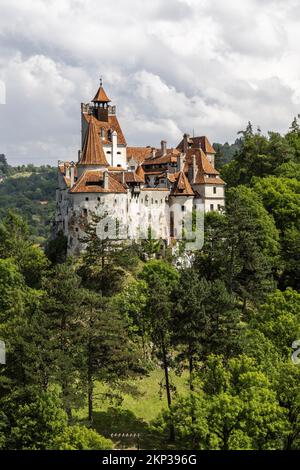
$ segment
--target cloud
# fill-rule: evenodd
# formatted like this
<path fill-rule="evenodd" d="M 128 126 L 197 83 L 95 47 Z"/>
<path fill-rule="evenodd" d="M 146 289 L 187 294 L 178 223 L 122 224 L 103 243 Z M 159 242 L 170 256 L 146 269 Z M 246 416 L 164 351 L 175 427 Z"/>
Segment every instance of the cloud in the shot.
<path fill-rule="evenodd" d="M 159 145 L 160 139 L 167 139 L 170 145 L 176 146 L 183 132 L 207 134 L 211 141 L 232 141 L 250 119 L 266 131 L 270 129 L 285 131 L 294 116 L 299 112 L 300 96 L 300 74 L 299 55 L 300 33 L 297 20 L 300 13 L 299 1 L 293 0 L 244 0 L 240 2 L 233 0 L 130 0 L 40 0 L 0 0 L 0 78 L 6 85 L 6 105 L 0 104 L 0 124 L 1 152 L 6 152 L 10 162 L 55 163 L 58 159 L 69 158 L 75 160 L 80 143 L 80 101 L 88 102 L 96 91 L 99 75 L 103 76 L 106 90 L 117 107 L 118 115 L 129 145 Z"/>

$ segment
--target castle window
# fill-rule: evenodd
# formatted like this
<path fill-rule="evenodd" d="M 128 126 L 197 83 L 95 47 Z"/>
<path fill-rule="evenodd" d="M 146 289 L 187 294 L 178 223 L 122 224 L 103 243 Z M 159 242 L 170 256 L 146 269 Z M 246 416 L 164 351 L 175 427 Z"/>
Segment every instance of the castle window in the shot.
<path fill-rule="evenodd" d="M 78 228 L 77 226 L 75 229 L 75 230 L 77 233 L 79 229 Z"/>
<path fill-rule="evenodd" d="M 87 209 L 83 209 L 83 216 L 86 217 L 88 213 Z"/>
<path fill-rule="evenodd" d="M 97 199 L 99 203 L 101 200 L 101 198 L 99 197 Z"/>
<path fill-rule="evenodd" d="M 211 204 L 210 206 L 210 210 L 213 211 L 214 211 L 214 204 Z"/>
<path fill-rule="evenodd" d="M 88 201 L 89 201 L 89 197 L 86 197 L 85 200 Z"/>
<path fill-rule="evenodd" d="M 181 207 L 181 211 L 184 212 L 185 212 L 186 208 L 183 204 Z"/>
<path fill-rule="evenodd" d="M 213 193 L 216 194 L 217 192 L 217 188 L 215 187 L 213 187 Z"/>
<path fill-rule="evenodd" d="M 119 151 L 116 153 L 119 155 L 121 155 L 121 152 Z"/>

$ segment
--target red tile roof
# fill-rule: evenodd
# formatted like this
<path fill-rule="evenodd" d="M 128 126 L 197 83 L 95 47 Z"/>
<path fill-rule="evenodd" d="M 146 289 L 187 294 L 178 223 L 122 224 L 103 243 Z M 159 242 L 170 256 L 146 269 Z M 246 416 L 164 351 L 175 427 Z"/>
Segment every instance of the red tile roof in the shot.
<path fill-rule="evenodd" d="M 192 165 L 193 157 L 194 154 L 196 157 L 196 164 L 198 168 L 197 177 L 200 175 L 204 174 L 219 175 L 219 173 L 212 165 L 205 154 L 202 150 L 203 149 L 188 149 L 188 150 L 186 154 L 186 158 L 184 170 L 187 172 L 189 167 Z"/>
<path fill-rule="evenodd" d="M 104 172 L 99 170 L 86 170 L 80 177 L 70 191 L 70 193 L 126 193 L 126 189 L 113 175 L 108 173 L 108 189 L 104 189 Z"/>
<path fill-rule="evenodd" d="M 200 148 L 207 154 L 215 154 L 216 152 L 210 143 L 207 137 L 205 136 L 201 136 L 199 137 L 189 137 L 188 139 L 188 143 L 192 146 L 190 147 L 194 149 L 198 149 Z M 182 151 L 183 151 L 184 145 L 184 139 L 182 139 L 182 140 L 176 148 Z"/>
<path fill-rule="evenodd" d="M 95 126 L 96 126 L 99 137 L 104 145 L 111 144 L 111 140 L 109 138 L 109 132 L 117 131 L 117 136 L 118 144 L 126 146 L 126 141 L 117 118 L 116 115 L 108 115 L 108 122 L 104 121 L 100 121 L 87 113 L 83 113 L 84 119 L 88 122 L 93 118 L 95 122 Z M 101 133 L 101 129 L 103 129 L 104 136 L 100 137 Z"/>
<path fill-rule="evenodd" d="M 145 173 L 141 165 L 139 165 L 136 170 L 137 177 L 138 175 L 143 181 L 144 183 L 145 181 Z"/>
<path fill-rule="evenodd" d="M 199 175 L 199 177 L 197 176 L 196 184 L 204 184 L 221 185 L 225 185 L 226 183 L 219 177 L 210 177 L 206 175 Z"/>
<path fill-rule="evenodd" d="M 100 102 L 109 103 L 111 101 L 108 97 L 103 88 L 101 84 L 95 96 L 92 101 L 93 102 Z"/>
<path fill-rule="evenodd" d="M 148 161 L 143 162 L 143 166 L 153 165 L 157 165 L 171 163 L 177 163 L 177 158 L 180 154 L 180 152 L 176 149 L 168 149 L 166 155 L 162 155 L 162 151 L 161 150 L 157 150 L 155 158 L 150 158 L 146 160 Z"/>
<path fill-rule="evenodd" d="M 91 116 L 89 123 L 88 129 L 86 134 L 82 154 L 80 161 L 80 165 L 94 165 L 109 166 L 108 162 L 107 162 L 100 138 L 99 137 L 95 123 L 96 119 Z"/>
<path fill-rule="evenodd" d="M 127 161 L 129 161 L 132 159 L 138 163 L 142 163 L 152 155 L 152 148 L 150 147 L 127 147 Z"/>
<path fill-rule="evenodd" d="M 178 176 L 172 189 L 170 195 L 175 196 L 194 196 L 194 192 L 186 176 L 183 171 L 181 171 Z"/>

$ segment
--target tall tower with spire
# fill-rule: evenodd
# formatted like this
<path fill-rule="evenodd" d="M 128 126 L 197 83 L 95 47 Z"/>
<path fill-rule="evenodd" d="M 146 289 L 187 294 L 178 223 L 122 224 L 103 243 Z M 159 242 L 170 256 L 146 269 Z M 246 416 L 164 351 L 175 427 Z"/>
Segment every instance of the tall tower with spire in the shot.
<path fill-rule="evenodd" d="M 100 85 L 96 94 L 92 101 L 94 104 L 94 116 L 100 121 L 108 122 L 108 106 L 111 101 L 104 90 L 103 85 L 102 78 L 100 78 Z"/>
<path fill-rule="evenodd" d="M 116 106 L 110 106 L 111 101 L 103 87 L 102 77 L 100 80 L 100 85 L 91 103 L 86 104 L 82 104 L 82 145 L 81 154 L 83 154 L 87 136 L 89 129 L 89 125 L 93 120 L 93 135 L 95 135 L 98 141 L 98 147 L 100 147 L 110 167 L 119 167 L 125 169 L 127 168 L 127 160 L 126 141 L 116 115 Z"/>

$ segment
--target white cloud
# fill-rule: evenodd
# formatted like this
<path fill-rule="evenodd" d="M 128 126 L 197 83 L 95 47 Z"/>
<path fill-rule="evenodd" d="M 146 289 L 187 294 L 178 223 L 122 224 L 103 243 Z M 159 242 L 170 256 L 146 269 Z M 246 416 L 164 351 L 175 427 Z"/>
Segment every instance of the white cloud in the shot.
<path fill-rule="evenodd" d="M 300 73 L 299 54 L 300 34 L 298 23 L 300 9 L 298 0 L 244 0 L 240 2 L 232 0 L 126 0 L 29 0 L 0 0 L 0 79 L 6 83 L 7 105 L 0 105 L 0 124 L 1 152 L 6 152 L 10 162 L 31 161 L 38 163 L 54 162 L 60 158 L 75 158 L 80 141 L 80 102 L 91 99 L 97 87 L 99 74 L 103 75 L 106 90 L 117 106 L 118 114 L 129 144 L 158 145 L 162 138 L 167 139 L 171 145 L 176 145 L 184 131 L 205 134 L 213 141 L 234 140 L 237 131 L 243 128 L 249 119 L 264 129 L 286 130 L 294 115 L 299 112 L 300 96 Z"/>

